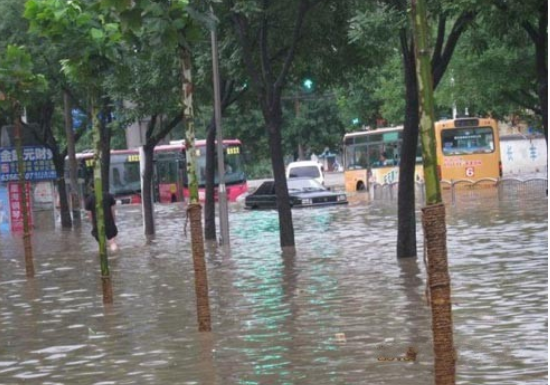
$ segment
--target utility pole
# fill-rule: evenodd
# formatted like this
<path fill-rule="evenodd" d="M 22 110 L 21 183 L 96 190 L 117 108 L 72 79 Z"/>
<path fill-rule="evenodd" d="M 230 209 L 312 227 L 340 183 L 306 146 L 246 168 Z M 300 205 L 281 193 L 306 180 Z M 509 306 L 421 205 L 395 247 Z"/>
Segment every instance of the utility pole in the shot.
<path fill-rule="evenodd" d="M 220 243 L 228 247 L 230 242 L 228 211 L 227 194 L 225 180 L 225 171 L 222 126 L 221 99 L 219 70 L 217 37 L 216 32 L 216 27 L 214 26 L 211 31 L 211 43 L 212 57 L 213 77 L 214 99 L 214 113 L 216 129 L 217 154 L 218 170 L 218 199 L 219 217 L 221 233 Z M 210 7 L 211 12 L 213 13 L 212 7 Z"/>

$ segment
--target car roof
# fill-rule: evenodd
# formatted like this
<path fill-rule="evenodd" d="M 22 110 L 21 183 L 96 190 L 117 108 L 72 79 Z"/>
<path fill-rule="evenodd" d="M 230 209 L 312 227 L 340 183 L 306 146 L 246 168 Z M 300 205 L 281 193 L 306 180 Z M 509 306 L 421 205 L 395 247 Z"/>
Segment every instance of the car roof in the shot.
<path fill-rule="evenodd" d="M 268 180 L 264 180 L 257 188 L 256 191 L 258 191 L 262 193 L 264 193 L 273 189 L 276 182 L 272 179 Z M 309 180 L 318 183 L 316 179 L 317 178 L 307 177 L 295 177 L 287 179 L 287 185 L 290 183 L 298 182 L 304 180 Z"/>
<path fill-rule="evenodd" d="M 297 162 L 293 162 L 289 163 L 288 167 L 307 166 L 321 166 L 318 162 L 314 161 L 295 161 Z"/>

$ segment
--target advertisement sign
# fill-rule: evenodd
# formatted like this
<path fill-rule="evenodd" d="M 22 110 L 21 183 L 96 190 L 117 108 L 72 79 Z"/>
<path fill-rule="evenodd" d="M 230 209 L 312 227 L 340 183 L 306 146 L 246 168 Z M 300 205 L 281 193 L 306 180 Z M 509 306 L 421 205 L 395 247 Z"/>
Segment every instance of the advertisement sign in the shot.
<path fill-rule="evenodd" d="M 23 149 L 23 159 L 25 166 L 25 180 L 32 181 L 51 180 L 57 177 L 53 161 L 53 155 L 50 149 L 44 147 L 34 146 L 25 146 Z M 15 147 L 4 147 L 0 149 L 0 182 L 16 181 L 19 179 L 17 153 Z"/>
<path fill-rule="evenodd" d="M 23 191 L 18 182 L 10 182 L 8 184 L 9 204 L 11 231 L 16 232 L 23 231 L 23 214 L 22 195 Z M 29 216 L 29 226 L 32 226 L 31 194 L 30 183 L 26 181 L 25 186 L 27 195 L 27 212 Z"/>
<path fill-rule="evenodd" d="M 9 208 L 8 189 L 4 186 L 0 186 L 0 232 L 10 232 L 9 219 L 9 214 L 8 210 Z"/>

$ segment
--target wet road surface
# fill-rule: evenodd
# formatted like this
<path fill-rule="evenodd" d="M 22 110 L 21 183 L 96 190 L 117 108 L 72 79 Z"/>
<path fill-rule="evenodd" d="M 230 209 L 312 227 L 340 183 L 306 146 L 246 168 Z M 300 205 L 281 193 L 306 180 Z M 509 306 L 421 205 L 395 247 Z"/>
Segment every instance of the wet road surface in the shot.
<path fill-rule="evenodd" d="M 240 203 L 230 205 L 231 255 L 210 245 L 207 254 L 213 333 L 197 333 L 190 239 L 183 236 L 184 208 L 178 204 L 157 206 L 158 235 L 154 243 L 147 245 L 142 235 L 140 206 L 118 207 L 120 251 L 110 257 L 115 299 L 114 306 L 103 307 L 96 245 L 87 222 L 81 230 L 34 233 L 36 279 L 26 280 L 21 239 L 3 234 L 0 239 L 0 384 L 269 384 L 431 384 L 433 380 L 430 311 L 425 301 L 425 268 L 422 256 L 422 234 L 418 225 L 419 258 L 396 261 L 396 202 L 367 202 L 362 195 L 350 198 L 350 206 L 293 211 L 297 250 L 295 258 L 285 258 L 279 250 L 278 221 L 275 211 L 245 211 Z M 456 204 L 447 206 L 448 247 L 453 293 L 455 343 L 458 355 L 457 384 L 547 384 L 547 306 L 548 208 L 546 198 L 500 200 L 490 196 L 458 199 Z M 384 358 L 403 357 L 410 346 L 418 352 L 415 362 L 379 360 Z"/>

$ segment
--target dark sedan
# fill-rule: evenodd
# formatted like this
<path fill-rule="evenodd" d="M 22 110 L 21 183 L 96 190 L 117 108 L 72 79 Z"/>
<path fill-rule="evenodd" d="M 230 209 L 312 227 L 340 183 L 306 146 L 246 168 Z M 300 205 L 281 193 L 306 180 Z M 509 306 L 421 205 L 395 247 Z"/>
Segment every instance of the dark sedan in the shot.
<path fill-rule="evenodd" d="M 312 207 L 341 204 L 348 204 L 347 198 L 345 192 L 332 192 L 312 178 L 292 178 L 287 180 L 291 207 L 297 208 L 300 207 Z M 249 209 L 276 209 L 276 198 L 274 181 L 265 181 L 252 193 L 245 198 L 245 207 Z"/>

